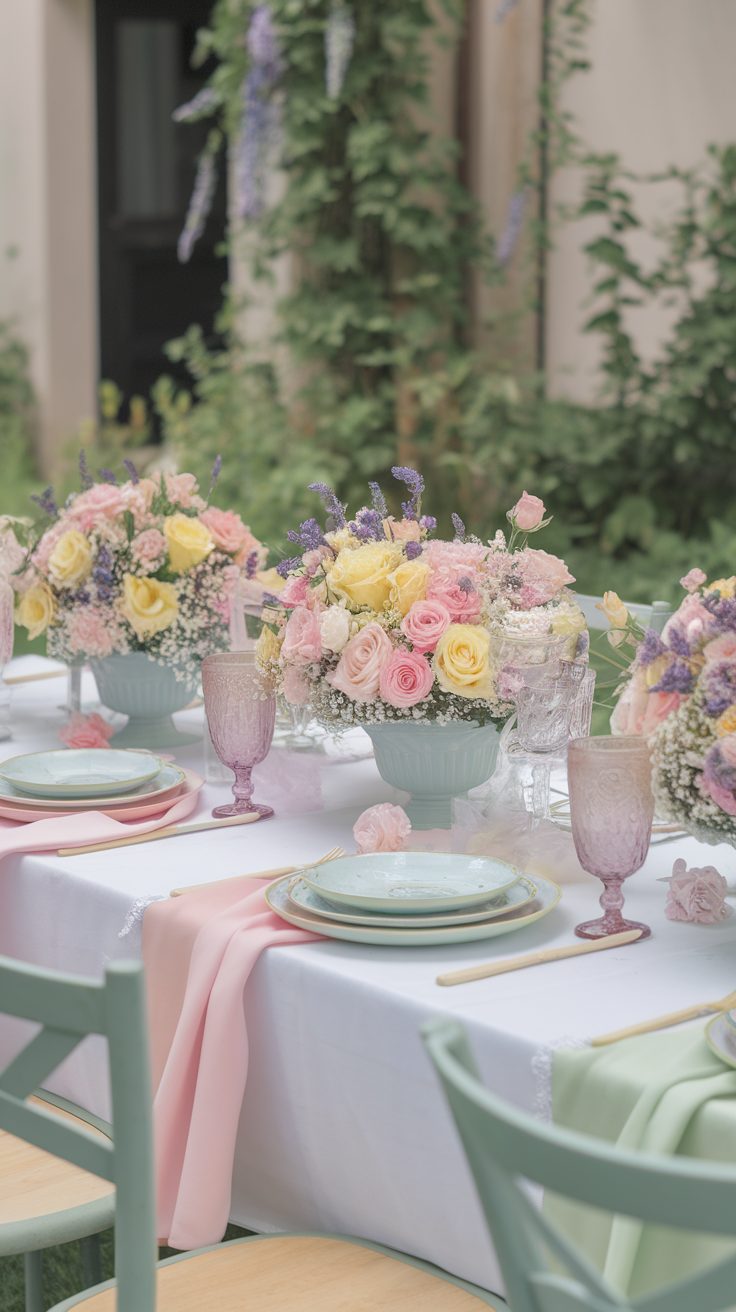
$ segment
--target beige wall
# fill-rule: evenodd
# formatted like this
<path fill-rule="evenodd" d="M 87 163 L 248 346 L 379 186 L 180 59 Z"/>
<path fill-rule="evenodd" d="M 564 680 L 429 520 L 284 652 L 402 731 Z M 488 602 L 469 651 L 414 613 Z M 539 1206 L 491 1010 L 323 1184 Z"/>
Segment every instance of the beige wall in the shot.
<path fill-rule="evenodd" d="M 736 81 L 733 74 L 736 48 L 736 3 L 732 0 L 596 0 L 589 44 L 592 72 L 576 77 L 568 86 L 564 104 L 574 112 L 584 137 L 594 150 L 619 152 L 628 168 L 642 172 L 658 171 L 670 164 L 690 166 L 704 160 L 707 143 L 736 141 Z M 567 225 L 559 234 L 548 264 L 548 302 L 546 341 L 551 391 L 585 400 L 596 394 L 597 343 L 581 333 L 581 325 L 590 313 L 591 272 L 581 245 L 597 231 L 594 223 Z M 649 356 L 659 347 L 669 320 L 665 309 L 632 311 L 632 322 L 640 348 Z M 636 189 L 642 216 L 653 221 L 670 215 L 677 192 L 670 185 Z M 579 179 L 568 172 L 552 181 L 552 202 L 568 202 L 579 196 Z M 640 234 L 631 247 L 647 263 L 656 255 L 655 243 Z"/>
<path fill-rule="evenodd" d="M 52 473 L 55 451 L 73 436 L 81 421 L 94 415 L 97 366 L 96 313 L 96 203 L 94 123 L 93 0 L 1 0 L 0 17 L 0 316 L 14 318 L 20 335 L 30 348 L 32 373 L 39 400 L 39 452 L 45 471 Z M 8 249 L 18 252 L 12 260 L 4 258 Z"/>

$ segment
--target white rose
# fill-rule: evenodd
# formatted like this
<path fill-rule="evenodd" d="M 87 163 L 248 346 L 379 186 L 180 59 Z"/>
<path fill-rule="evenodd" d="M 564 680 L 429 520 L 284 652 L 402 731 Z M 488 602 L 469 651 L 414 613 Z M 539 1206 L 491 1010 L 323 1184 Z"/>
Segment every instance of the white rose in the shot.
<path fill-rule="evenodd" d="M 320 615 L 320 627 L 322 646 L 324 650 L 336 653 L 341 652 L 347 641 L 350 634 L 350 616 L 346 609 L 340 606 L 331 606 Z"/>

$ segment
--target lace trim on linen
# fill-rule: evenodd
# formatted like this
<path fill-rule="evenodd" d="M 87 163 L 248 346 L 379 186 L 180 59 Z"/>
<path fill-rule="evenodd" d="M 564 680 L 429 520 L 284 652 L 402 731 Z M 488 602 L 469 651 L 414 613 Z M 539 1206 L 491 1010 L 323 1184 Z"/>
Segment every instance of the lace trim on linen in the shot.
<path fill-rule="evenodd" d="M 559 1051 L 586 1048 L 589 1040 L 564 1036 L 538 1049 L 531 1059 L 531 1067 L 534 1083 L 534 1094 L 533 1109 L 535 1118 L 548 1123 L 552 1123 L 552 1076 L 554 1055 Z"/>
<path fill-rule="evenodd" d="M 153 895 L 139 898 L 133 902 L 117 935 L 118 939 L 124 939 L 141 926 L 144 913 L 148 906 L 157 901 L 167 900 L 166 895 Z"/>

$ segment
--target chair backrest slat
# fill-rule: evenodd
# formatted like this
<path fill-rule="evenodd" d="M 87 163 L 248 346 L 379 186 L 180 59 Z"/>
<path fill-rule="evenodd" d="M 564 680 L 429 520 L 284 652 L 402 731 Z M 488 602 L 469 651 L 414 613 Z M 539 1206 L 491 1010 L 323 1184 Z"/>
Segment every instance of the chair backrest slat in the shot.
<path fill-rule="evenodd" d="M 520 1181 L 530 1180 L 564 1197 L 616 1214 L 631 1216 L 659 1225 L 734 1238 L 736 1234 L 736 1170 L 718 1164 L 635 1154 L 568 1130 L 541 1124 L 499 1100 L 482 1086 L 462 1029 L 454 1022 L 439 1019 L 424 1027 L 425 1040 L 447 1095 L 494 1238 L 514 1312 L 605 1312 L 634 1308 L 644 1312 L 717 1312 L 732 1307 L 736 1285 L 736 1255 L 657 1294 L 630 1300 L 612 1291 L 555 1225 L 527 1202 Z M 553 1279 L 548 1260 L 540 1261 L 540 1251 L 553 1255 L 566 1269 L 566 1276 Z"/>
<path fill-rule="evenodd" d="M 8 1014 L 28 1020 L 34 1020 L 47 1027 L 81 1035 L 104 1032 L 104 990 L 101 985 L 97 991 L 91 991 L 88 979 L 0 958 L 0 997 Z"/>
<path fill-rule="evenodd" d="M 32 1144 L 38 1148 L 72 1162 L 81 1168 L 109 1180 L 114 1178 L 113 1145 L 91 1131 L 85 1131 L 41 1107 L 23 1102 L 0 1091 L 0 1123 L 7 1132 Z"/>
<path fill-rule="evenodd" d="M 84 1036 L 48 1030 L 44 1028 L 15 1058 L 0 1076 L 0 1090 L 22 1098 L 26 1096 L 39 1086 L 46 1076 L 57 1067 L 79 1044 Z"/>

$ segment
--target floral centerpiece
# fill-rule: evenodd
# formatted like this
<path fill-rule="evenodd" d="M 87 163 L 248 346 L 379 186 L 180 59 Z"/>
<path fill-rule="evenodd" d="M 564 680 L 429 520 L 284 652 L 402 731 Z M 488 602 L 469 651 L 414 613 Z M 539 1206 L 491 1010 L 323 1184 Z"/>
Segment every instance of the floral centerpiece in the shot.
<path fill-rule="evenodd" d="M 644 633 L 615 598 L 613 603 L 615 643 L 635 648 L 629 673 L 612 716 L 612 731 L 647 735 L 651 745 L 653 787 L 658 815 L 675 821 L 706 842 L 736 842 L 736 576 L 708 583 L 702 571 L 693 568 L 681 581 L 687 594 L 660 634 L 651 629 Z"/>
<path fill-rule="evenodd" d="M 69 663 L 86 658 L 92 662 L 99 685 L 112 670 L 135 669 L 134 684 L 151 673 L 156 679 L 154 698 L 160 700 L 166 678 L 180 704 L 185 704 L 198 680 L 202 657 L 229 646 L 228 623 L 234 590 L 240 576 L 253 577 L 264 562 L 266 551 L 234 511 L 217 508 L 209 502 L 219 469 L 217 461 L 208 497 L 202 497 L 195 477 L 188 473 L 166 473 L 142 479 L 127 461 L 128 480 L 119 484 L 109 472 L 103 482 L 93 483 L 83 455 L 80 460 L 83 488 L 58 507 L 50 489 L 38 500 L 49 522 L 36 536 L 12 582 L 17 596 L 16 621 L 26 627 L 32 639 L 45 632 L 49 654 Z M 127 709 L 107 699 L 111 689 L 100 687 L 102 701 L 116 709 Z"/>
<path fill-rule="evenodd" d="M 371 483 L 371 502 L 350 519 L 336 495 L 323 484 L 312 485 L 328 512 L 325 526 L 312 517 L 288 535 L 299 551 L 277 567 L 285 581 L 260 642 L 261 659 L 271 667 L 287 701 L 311 704 L 319 718 L 333 725 L 363 725 L 373 738 L 379 769 L 393 783 L 406 769 L 406 762 L 391 769 L 386 752 L 407 751 L 423 770 L 438 744 L 406 738 L 409 727 L 443 727 L 459 762 L 472 743 L 465 730 L 489 729 L 484 741 L 494 747 L 477 766 L 482 782 L 491 772 L 497 746 L 496 732 L 512 711 L 512 687 L 502 660 L 502 637 L 509 628 L 567 634 L 573 654 L 584 641 L 584 619 L 566 585 L 574 581 L 561 559 L 527 546 L 528 535 L 547 524 L 542 501 L 525 493 L 509 514 L 509 538 L 500 531 L 487 543 L 468 535 L 458 516 L 453 516 L 454 539 L 435 538 L 436 519 L 422 512 L 423 479 L 415 470 L 397 466 L 391 473 L 408 488 L 400 519 L 392 515 L 379 485 Z"/>

